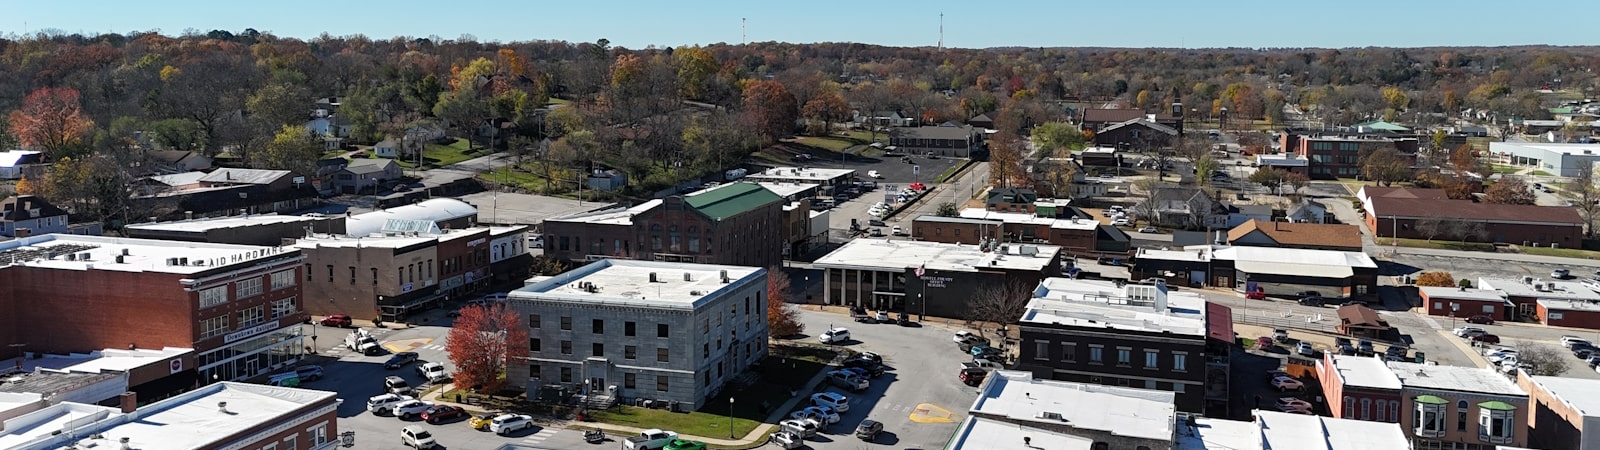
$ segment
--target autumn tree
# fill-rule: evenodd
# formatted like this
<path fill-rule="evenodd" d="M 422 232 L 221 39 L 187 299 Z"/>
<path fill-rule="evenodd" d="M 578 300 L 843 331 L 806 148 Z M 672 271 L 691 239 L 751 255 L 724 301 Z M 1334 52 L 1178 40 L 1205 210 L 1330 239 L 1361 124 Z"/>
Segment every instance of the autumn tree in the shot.
<path fill-rule="evenodd" d="M 802 114 L 811 121 L 822 122 L 822 127 L 818 130 L 820 135 L 826 136 L 830 133 L 832 124 L 850 119 L 850 106 L 840 94 L 833 92 L 828 92 L 816 96 L 806 103 L 802 109 Z"/>
<path fill-rule="evenodd" d="M 1283 184 L 1289 187 L 1291 194 L 1298 194 L 1304 188 L 1310 185 L 1311 180 L 1306 174 L 1298 172 L 1289 172 L 1284 175 Z"/>
<path fill-rule="evenodd" d="M 804 324 L 800 323 L 798 309 L 788 301 L 791 287 L 789 276 L 777 267 L 768 269 L 767 285 L 768 295 L 768 301 L 766 314 L 769 328 L 769 335 L 775 337 L 786 337 L 800 334 L 804 329 Z"/>
<path fill-rule="evenodd" d="M 1411 164 L 1395 150 L 1391 148 L 1382 148 L 1368 153 L 1360 162 L 1360 167 L 1364 176 L 1368 179 L 1379 183 L 1385 186 L 1391 186 L 1396 182 L 1408 180 L 1412 175 Z"/>
<path fill-rule="evenodd" d="M 1010 187 L 1030 184 L 1023 168 L 1022 157 L 1020 153 L 1021 141 L 1016 135 L 1010 132 L 1000 132 L 990 140 L 989 171 L 990 178 L 989 185 L 996 187 Z"/>
<path fill-rule="evenodd" d="M 1528 205 L 1535 204 L 1536 197 L 1530 187 L 1519 177 L 1506 175 L 1484 191 L 1484 202 L 1499 204 Z"/>
<path fill-rule="evenodd" d="M 1056 150 L 1074 150 L 1081 149 L 1085 143 L 1085 135 L 1077 126 L 1066 122 L 1047 122 L 1035 126 L 1031 132 L 1030 139 L 1036 148 L 1056 157 L 1063 157 Z"/>
<path fill-rule="evenodd" d="M 283 125 L 274 136 L 271 142 L 267 144 L 262 156 L 257 163 L 257 168 L 276 170 L 289 170 L 301 174 L 313 173 L 314 165 L 322 153 L 323 144 L 318 138 L 301 126 L 295 125 Z"/>
<path fill-rule="evenodd" d="M 529 348 L 528 324 L 522 323 L 520 314 L 503 301 L 483 305 L 470 305 L 461 309 L 449 333 L 446 348 L 455 367 L 453 381 L 457 387 L 475 389 L 480 392 L 495 393 L 507 384 L 506 370 L 512 360 L 522 360 L 528 356 Z"/>
<path fill-rule="evenodd" d="M 1287 171 L 1268 167 L 1261 167 L 1247 178 L 1249 181 L 1270 189 L 1273 195 L 1277 195 L 1280 187 L 1286 181 Z"/>
<path fill-rule="evenodd" d="M 79 101 L 79 92 L 71 88 L 47 88 L 33 91 L 23 98 L 21 108 L 10 113 L 8 120 L 9 130 L 23 145 L 39 149 L 48 161 L 69 155 L 74 147 L 80 145 L 93 126 L 93 121 L 83 114 Z"/>
<path fill-rule="evenodd" d="M 1414 284 L 1417 286 L 1448 287 L 1455 287 L 1456 283 L 1455 279 L 1450 272 L 1434 271 L 1421 273 L 1417 278 Z"/>
<path fill-rule="evenodd" d="M 743 108 L 747 119 L 767 143 L 775 143 L 779 139 L 787 136 L 793 131 L 798 110 L 795 99 L 780 82 L 764 80 L 750 83 L 745 89 L 743 96 Z"/>

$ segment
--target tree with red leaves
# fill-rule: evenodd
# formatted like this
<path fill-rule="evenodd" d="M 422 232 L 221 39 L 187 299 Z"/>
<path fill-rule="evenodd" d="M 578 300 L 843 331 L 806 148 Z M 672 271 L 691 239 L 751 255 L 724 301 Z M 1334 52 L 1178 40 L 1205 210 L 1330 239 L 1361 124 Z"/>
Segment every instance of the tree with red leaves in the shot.
<path fill-rule="evenodd" d="M 46 159 L 52 160 L 64 156 L 63 152 L 80 143 L 93 125 L 92 121 L 82 113 L 77 90 L 70 88 L 41 88 L 24 97 L 21 108 L 10 113 L 9 118 L 10 131 L 23 145 L 39 149 L 43 152 Z"/>
<path fill-rule="evenodd" d="M 527 328 L 520 320 L 519 314 L 504 303 L 494 303 L 489 305 L 470 305 L 461 309 L 448 336 L 447 350 L 456 368 L 452 378 L 457 388 L 475 388 L 480 392 L 494 393 L 504 387 L 507 381 L 505 375 L 509 360 L 527 358 L 529 340 Z"/>
<path fill-rule="evenodd" d="M 770 336 L 779 338 L 791 336 L 798 334 L 804 330 L 804 324 L 799 322 L 798 309 L 787 301 L 790 288 L 790 281 L 786 273 L 775 267 L 768 270 L 768 294 L 767 317 Z"/>
<path fill-rule="evenodd" d="M 778 81 L 765 80 L 752 82 L 744 89 L 743 104 L 747 118 L 767 143 L 774 143 L 779 139 L 787 136 L 793 131 L 798 112 L 797 99 Z"/>

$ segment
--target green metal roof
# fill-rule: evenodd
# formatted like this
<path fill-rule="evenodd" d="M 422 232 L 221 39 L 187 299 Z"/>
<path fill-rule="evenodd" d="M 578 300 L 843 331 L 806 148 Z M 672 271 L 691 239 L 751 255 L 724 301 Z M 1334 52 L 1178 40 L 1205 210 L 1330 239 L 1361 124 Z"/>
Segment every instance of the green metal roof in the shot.
<path fill-rule="evenodd" d="M 701 194 L 685 197 L 683 202 L 714 220 L 719 220 L 739 214 L 781 199 L 778 195 L 756 184 L 750 183 L 737 183 L 713 190 Z"/>
<path fill-rule="evenodd" d="M 1499 411 L 1513 411 L 1517 409 L 1516 406 L 1505 402 L 1497 401 L 1491 401 L 1478 404 L 1480 408 Z"/>
<path fill-rule="evenodd" d="M 1430 404 L 1448 404 L 1449 401 L 1441 397 L 1430 395 L 1421 395 L 1414 399 L 1417 403 Z"/>

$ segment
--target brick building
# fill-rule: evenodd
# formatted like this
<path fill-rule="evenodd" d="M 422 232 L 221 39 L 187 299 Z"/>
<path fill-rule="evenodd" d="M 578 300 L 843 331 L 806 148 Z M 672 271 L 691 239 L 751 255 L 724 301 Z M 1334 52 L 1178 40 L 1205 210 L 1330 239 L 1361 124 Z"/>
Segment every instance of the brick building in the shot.
<path fill-rule="evenodd" d="M 57 424 L 61 426 L 18 427 L 0 431 L 0 442 L 16 443 L 10 450 L 41 450 L 67 448 L 115 448 L 138 449 L 171 448 L 206 450 L 241 449 L 286 449 L 328 450 L 339 446 L 338 410 L 339 400 L 333 392 L 227 382 L 210 385 L 137 409 L 130 402 L 119 409 L 60 402 L 28 413 L 20 423 Z M 389 437 L 364 436 L 363 439 L 385 439 Z"/>
<path fill-rule="evenodd" d="M 931 242 L 948 243 L 961 243 L 975 245 L 984 240 L 1000 241 L 1004 228 L 1004 222 L 997 220 L 993 220 L 959 217 L 948 217 L 929 215 L 917 216 L 913 221 L 911 234 L 919 240 Z"/>
<path fill-rule="evenodd" d="M 1530 376 L 1525 373 L 1518 373 L 1517 386 L 1527 392 L 1534 409 L 1528 413 L 1528 446 L 1532 448 L 1574 450 L 1600 450 L 1600 391 L 1600 380 L 1545 376 Z M 1596 433 L 1585 433 L 1586 429 Z"/>
<path fill-rule="evenodd" d="M 1143 117 L 1139 117 L 1122 122 L 1104 126 L 1095 133 L 1093 143 L 1097 146 L 1106 146 L 1129 150 L 1168 150 L 1180 139 L 1180 132 L 1177 128 L 1171 127 Z"/>
<path fill-rule="evenodd" d="M 47 235 L 0 242 L 0 312 L 0 356 L 17 356 L 20 352 L 57 353 L 85 352 L 107 348 L 153 348 L 174 347 L 195 349 L 199 376 L 206 381 L 241 380 L 296 363 L 302 355 L 304 331 L 301 324 L 306 321 L 299 270 L 304 259 L 298 249 L 66 235 Z"/>
<path fill-rule="evenodd" d="M 1141 109 L 1085 109 L 1080 123 L 1081 129 L 1094 131 L 1097 133 L 1104 129 L 1117 124 L 1139 119 L 1145 119 L 1161 125 L 1175 129 L 1182 135 L 1184 122 L 1182 116 L 1181 103 L 1175 102 L 1171 114 L 1150 114 Z"/>
<path fill-rule="evenodd" d="M 485 226 L 461 230 L 451 230 L 437 235 L 437 250 L 439 278 L 438 294 L 447 298 L 459 298 L 467 294 L 476 292 L 488 286 L 492 280 L 490 273 L 490 254 L 489 245 L 490 229 Z"/>
<path fill-rule="evenodd" d="M 1228 245 L 1291 248 L 1359 252 L 1363 250 L 1363 246 L 1360 227 L 1352 225 L 1284 222 L 1280 221 L 1269 222 L 1258 220 L 1250 220 L 1228 231 L 1226 240 Z"/>
<path fill-rule="evenodd" d="M 1473 242 L 1499 242 L 1548 247 L 1576 248 L 1580 246 L 1585 222 L 1574 207 L 1565 207 L 1479 203 L 1471 200 L 1453 200 L 1445 198 L 1442 189 L 1379 188 L 1368 186 L 1363 188 L 1359 196 L 1363 202 L 1368 227 L 1379 237 L 1395 237 L 1416 239 L 1443 238 Z M 1453 230 L 1458 223 L 1481 229 L 1468 232 Z"/>
<path fill-rule="evenodd" d="M 1430 316 L 1446 316 L 1464 319 L 1479 315 L 1485 315 L 1497 321 L 1514 319 L 1515 304 L 1506 298 L 1506 294 L 1496 290 L 1453 287 L 1422 286 L 1418 287 L 1423 307 Z"/>
<path fill-rule="evenodd" d="M 675 196 L 650 201 L 634 207 L 601 211 L 550 219 L 544 222 L 544 250 L 547 256 L 574 262 L 613 258 L 767 267 L 778 265 L 788 244 L 784 207 L 786 200 L 755 183 L 734 183 L 729 185 L 684 196 Z"/>
<path fill-rule="evenodd" d="M 247 214 L 288 213 L 315 207 L 320 203 L 318 191 L 303 175 L 285 170 L 272 170 L 221 168 L 194 179 L 192 184 L 134 196 L 132 201 L 142 209 L 154 212 L 154 217 L 173 219 L 196 216 L 202 217 Z"/>
<path fill-rule="evenodd" d="M 1391 361 L 1386 363 L 1402 384 L 1399 414 L 1402 428 L 1411 439 L 1413 449 L 1435 449 L 1492 450 L 1503 446 L 1527 447 L 1530 404 L 1528 394 L 1494 370 L 1488 368 L 1433 365 Z"/>
<path fill-rule="evenodd" d="M 813 262 L 813 267 L 825 270 L 823 303 L 887 311 L 904 312 L 922 317 L 928 316 L 958 318 L 971 315 L 970 299 L 987 290 L 997 289 L 1012 283 L 1033 286 L 1046 277 L 1057 276 L 1061 270 L 1061 250 L 1058 246 L 1029 244 L 994 244 L 988 247 L 931 242 L 870 239 L 855 239 Z M 923 276 L 917 276 L 918 268 L 924 271 Z"/>
<path fill-rule="evenodd" d="M 305 308 L 310 314 L 320 316 L 344 314 L 363 319 L 371 319 L 380 315 L 389 320 L 399 320 L 411 306 L 421 307 L 435 300 L 440 278 L 438 238 L 430 236 L 402 236 L 355 238 L 320 235 L 299 240 L 296 245 L 304 255 Z"/>
<path fill-rule="evenodd" d="M 1403 158 L 1414 164 L 1419 145 L 1418 138 L 1398 136 L 1386 133 L 1381 134 L 1342 133 L 1299 130 L 1289 130 L 1280 135 L 1280 145 L 1283 153 L 1292 153 L 1309 161 L 1309 175 L 1314 179 L 1355 178 L 1361 175 L 1360 161 L 1368 154 L 1379 149 L 1393 149 Z"/>
<path fill-rule="evenodd" d="M 971 152 L 978 149 L 982 140 L 982 130 L 965 125 L 961 126 L 929 126 L 896 128 L 890 131 L 889 144 L 909 153 L 923 155 L 935 155 L 962 158 L 970 156 Z"/>
<path fill-rule="evenodd" d="M 1490 278 L 1478 278 L 1476 286 L 1481 289 L 1497 291 L 1515 307 L 1507 313 L 1507 320 L 1532 319 L 1546 324 L 1600 329 L 1600 320 L 1591 317 L 1590 307 L 1600 304 L 1600 294 L 1582 282 L 1572 281 L 1555 281 L 1529 276 L 1518 279 Z"/>
<path fill-rule="evenodd" d="M 1009 433 L 1012 437 L 1003 443 L 996 441 L 994 434 L 958 432 L 948 449 L 1046 448 L 1051 449 L 1173 449 L 1180 424 L 1173 392 L 1052 380 L 1022 371 L 997 370 L 990 373 L 968 413 L 971 418 L 962 428 L 973 428 L 973 421 L 1021 426 Z M 1032 442 L 1014 438 L 1018 436 L 1042 436 Z M 1052 439 L 1051 435 L 1060 435 L 1072 439 Z"/>
<path fill-rule="evenodd" d="M 1394 423 L 1400 423 L 1401 382 L 1380 357 L 1365 357 L 1337 355 L 1332 352 L 1324 352 L 1323 357 L 1316 365 L 1316 376 L 1320 384 L 1331 415 L 1336 418 Z"/>

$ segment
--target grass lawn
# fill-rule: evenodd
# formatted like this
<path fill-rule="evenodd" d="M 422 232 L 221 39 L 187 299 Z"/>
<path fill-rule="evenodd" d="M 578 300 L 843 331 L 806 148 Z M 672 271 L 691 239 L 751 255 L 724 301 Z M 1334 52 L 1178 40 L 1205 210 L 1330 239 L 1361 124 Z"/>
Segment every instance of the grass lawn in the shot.
<path fill-rule="evenodd" d="M 943 183 L 948 181 L 952 177 L 964 168 L 970 166 L 972 163 L 971 159 L 961 164 L 952 165 L 952 166 L 938 176 L 934 181 L 936 183 Z"/>
<path fill-rule="evenodd" d="M 545 105 L 562 105 L 569 104 L 570 101 L 554 97 L 550 97 Z"/>
<path fill-rule="evenodd" d="M 655 428 L 670 430 L 683 434 L 698 436 L 721 438 L 729 436 L 730 419 L 727 415 L 704 412 L 678 413 L 660 409 L 652 409 L 629 406 L 623 406 L 610 410 L 588 412 L 588 420 L 648 429 Z M 734 416 L 731 422 L 734 436 L 742 437 L 762 423 L 758 421 Z M 726 406 L 722 406 L 722 410 L 726 411 Z"/>
<path fill-rule="evenodd" d="M 1548 256 L 1573 258 L 1588 259 L 1600 259 L 1600 252 L 1595 251 L 1571 248 L 1526 247 L 1518 247 L 1521 252 L 1526 254 Z"/>
<path fill-rule="evenodd" d="M 761 424 L 772 410 L 796 395 L 792 393 L 826 367 L 825 361 L 831 361 L 836 353 L 830 350 L 804 347 L 774 346 L 761 367 L 761 381 L 732 395 L 732 428 L 734 436 L 742 437 Z M 708 400 L 698 412 L 678 413 L 665 410 L 623 406 L 609 410 L 588 412 L 588 420 L 635 427 L 669 429 L 683 434 L 719 438 L 729 435 L 729 394 L 724 394 Z M 807 391 L 798 395 L 809 395 Z"/>
<path fill-rule="evenodd" d="M 543 176 L 526 170 L 520 170 L 507 166 L 503 166 L 490 173 L 484 173 L 477 175 L 482 179 L 492 183 L 501 183 L 510 186 L 515 186 L 530 190 L 541 191 L 547 186 Z"/>
<path fill-rule="evenodd" d="M 1513 174 L 1519 171 L 1521 169 L 1513 166 L 1500 165 L 1496 164 L 1491 166 L 1493 171 L 1497 173 L 1506 174 Z"/>
<path fill-rule="evenodd" d="M 462 139 L 456 139 L 453 143 L 446 145 L 430 144 L 424 147 L 423 152 L 424 162 L 431 167 L 439 167 L 457 163 L 489 153 L 491 149 L 482 147 L 475 148 L 469 153 L 468 149 L 469 141 Z"/>
<path fill-rule="evenodd" d="M 847 137 L 825 136 L 827 137 L 811 136 L 802 136 L 794 138 L 794 142 L 798 144 L 819 148 L 834 152 L 840 152 L 847 148 L 858 144 L 859 143 Z"/>
<path fill-rule="evenodd" d="M 516 397 L 504 396 L 491 396 L 480 394 L 476 394 L 467 389 L 455 389 L 444 392 L 440 397 L 446 401 L 457 402 L 457 398 L 461 398 L 463 403 L 473 404 L 490 411 L 509 411 L 523 405 L 518 402 Z"/>
<path fill-rule="evenodd" d="M 1431 241 L 1419 239 L 1408 239 L 1402 238 L 1398 240 L 1399 246 L 1418 248 L 1426 248 L 1448 250 L 1493 252 L 1494 248 L 1492 244 L 1488 243 L 1466 242 L 1444 240 L 1436 239 Z M 1395 245 L 1396 238 L 1375 238 L 1376 245 L 1384 246 Z"/>
<path fill-rule="evenodd" d="M 1554 175 L 1550 173 L 1542 170 L 1535 170 L 1535 171 L 1531 173 L 1531 175 L 1536 176 L 1542 176 L 1547 177 L 1552 176 Z"/>

